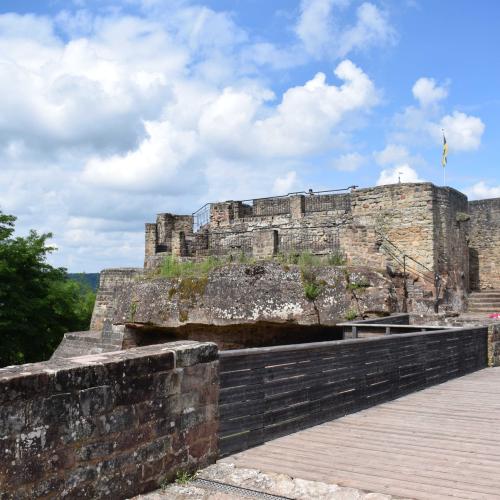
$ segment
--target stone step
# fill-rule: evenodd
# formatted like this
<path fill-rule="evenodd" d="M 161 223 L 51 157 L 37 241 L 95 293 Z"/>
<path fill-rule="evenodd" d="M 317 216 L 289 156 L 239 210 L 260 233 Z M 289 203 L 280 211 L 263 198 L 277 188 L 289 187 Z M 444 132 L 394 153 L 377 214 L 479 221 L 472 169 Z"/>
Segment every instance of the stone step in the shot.
<path fill-rule="evenodd" d="M 490 291 L 472 292 L 470 295 L 470 297 L 500 297 L 500 291 L 496 290 L 492 290 Z"/>
<path fill-rule="evenodd" d="M 485 308 L 470 308 L 466 311 L 469 313 L 488 313 L 490 314 L 500 312 L 500 310 L 499 309 Z"/>
<path fill-rule="evenodd" d="M 500 303 L 500 299 L 493 297 L 487 297 L 479 299 L 480 298 L 473 298 L 469 297 L 468 302 L 471 303 L 478 303 L 476 304 L 485 303 L 492 303 L 496 304 Z"/>

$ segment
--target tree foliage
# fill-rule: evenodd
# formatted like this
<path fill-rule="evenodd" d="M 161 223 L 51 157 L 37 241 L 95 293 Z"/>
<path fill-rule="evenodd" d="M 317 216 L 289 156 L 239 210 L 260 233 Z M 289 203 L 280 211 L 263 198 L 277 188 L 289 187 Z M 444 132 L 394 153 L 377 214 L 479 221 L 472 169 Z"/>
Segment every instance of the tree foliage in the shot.
<path fill-rule="evenodd" d="M 14 232 L 16 217 L 0 212 L 0 366 L 45 360 L 49 358 L 61 340 L 65 332 L 82 330 L 88 327 L 95 297 L 91 289 L 83 284 L 68 279 L 65 268 L 55 268 L 47 263 L 47 256 L 55 249 L 46 243 L 52 234 L 39 234 L 32 230 L 27 237 L 14 237 Z"/>

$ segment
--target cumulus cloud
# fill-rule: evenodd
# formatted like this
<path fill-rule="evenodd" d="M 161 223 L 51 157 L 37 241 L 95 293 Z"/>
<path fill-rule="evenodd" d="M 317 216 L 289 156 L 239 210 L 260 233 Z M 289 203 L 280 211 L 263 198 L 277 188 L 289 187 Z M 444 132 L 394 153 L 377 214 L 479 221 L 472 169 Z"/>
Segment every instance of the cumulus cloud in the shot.
<path fill-rule="evenodd" d="M 354 51 L 365 50 L 370 47 L 393 43 L 396 38 L 396 33 L 389 21 L 387 14 L 372 3 L 366 1 L 357 8 L 354 25 L 342 25 L 339 21 L 342 11 L 350 4 L 349 0 L 302 0 L 300 16 L 295 30 L 306 51 L 315 57 L 319 57 L 325 53 L 333 57 L 344 57 Z"/>
<path fill-rule="evenodd" d="M 348 59 L 339 64 L 335 70 L 335 75 L 344 82 L 341 86 L 329 85 L 326 81 L 326 74 L 317 73 L 314 78 L 303 85 L 287 89 L 280 103 L 274 108 L 264 106 L 272 97 L 272 93 L 245 89 L 227 88 L 211 103 L 202 112 L 199 124 L 200 139 L 220 154 L 224 153 L 281 157 L 292 157 L 320 151 L 327 145 L 332 131 L 346 116 L 355 111 L 362 113 L 376 105 L 378 101 L 378 95 L 373 83 L 366 74 Z"/>
<path fill-rule="evenodd" d="M 377 163 L 382 166 L 402 162 L 408 160 L 409 156 L 409 152 L 407 148 L 401 145 L 395 144 L 389 144 L 382 150 L 374 153 L 374 157 Z"/>
<path fill-rule="evenodd" d="M 283 175 L 284 176 L 277 177 L 273 184 L 273 193 L 278 194 L 286 194 L 295 191 L 298 187 L 298 182 L 297 173 L 294 171 L 290 171 Z"/>
<path fill-rule="evenodd" d="M 481 143 L 481 138 L 486 126 L 479 117 L 471 116 L 462 112 L 454 111 L 451 115 L 447 115 L 442 118 L 440 122 L 440 128 L 445 130 L 447 142 L 449 142 L 450 151 L 470 151 L 478 149 Z M 438 134 L 435 126 L 433 132 L 435 137 Z"/>
<path fill-rule="evenodd" d="M 470 199 L 480 199 L 495 198 L 500 197 L 500 185 L 489 185 L 484 181 L 480 181 L 470 187 L 465 189 L 465 191 Z"/>
<path fill-rule="evenodd" d="M 423 77 L 417 80 L 413 86 L 412 89 L 413 96 L 418 100 L 421 106 L 425 107 L 435 103 L 447 97 L 448 91 L 446 87 L 437 85 L 434 79 Z"/>
<path fill-rule="evenodd" d="M 372 3 L 363 3 L 357 10 L 357 18 L 355 24 L 340 34 L 338 52 L 339 56 L 343 57 L 352 51 L 357 50 L 366 50 L 367 47 L 394 43 L 396 35 L 394 28 L 390 25 L 387 15 Z"/>
<path fill-rule="evenodd" d="M 311 60 L 304 47 L 295 55 L 290 46 L 279 48 L 262 39 L 255 43 L 247 32 L 236 24 L 231 13 L 219 12 L 186 1 L 170 2 L 167 16 L 165 1 L 134 2 L 141 12 L 126 13 L 126 3 L 117 9 L 105 1 L 99 11 L 67 9 L 52 18 L 32 15 L 0 15 L 0 162 L 0 193 L 3 210 L 17 214 L 21 231 L 31 227 L 54 232 L 57 246 L 56 263 L 90 271 L 112 265 L 141 265 L 144 221 L 153 219 L 156 212 L 168 210 L 187 213 L 208 200 L 243 198 L 300 190 L 299 170 L 312 155 L 328 154 L 355 128 L 357 121 L 379 103 L 379 93 L 371 79 L 362 69 L 346 59 L 337 63 L 333 74 L 318 73 L 276 94 L 268 82 L 262 66 L 284 67 Z"/>
<path fill-rule="evenodd" d="M 179 192 L 184 192 L 192 186 L 189 180 L 179 175 L 181 167 L 186 165 L 193 156 L 196 150 L 196 137 L 194 131 L 187 131 L 177 130 L 167 121 L 162 122 L 145 122 L 147 137 L 140 144 L 137 149 L 129 152 L 122 156 L 114 155 L 108 158 L 95 157 L 90 159 L 85 166 L 82 175 L 82 180 L 102 187 L 110 187 L 130 191 L 148 191 L 161 190 L 166 193 Z"/>
<path fill-rule="evenodd" d="M 344 154 L 333 160 L 333 167 L 337 170 L 341 171 L 352 172 L 357 170 L 361 167 L 367 163 L 367 158 L 364 156 L 356 152 Z"/>
<path fill-rule="evenodd" d="M 406 183 L 423 182 L 423 179 L 420 178 L 415 170 L 407 164 L 402 164 L 389 169 L 383 169 L 381 172 L 377 181 L 377 185 L 395 184 L 399 182 Z"/>
<path fill-rule="evenodd" d="M 395 130 L 390 137 L 391 142 L 423 146 L 430 145 L 434 147 L 442 143 L 442 134 L 444 129 L 449 148 L 450 155 L 458 152 L 473 151 L 480 147 L 481 139 L 485 129 L 485 125 L 481 118 L 456 110 L 446 114 L 441 103 L 448 96 L 448 87 L 440 86 L 431 78 L 419 78 L 412 88 L 413 97 L 418 101 L 419 106 L 409 106 L 395 116 L 394 120 Z"/>
<path fill-rule="evenodd" d="M 419 176 L 415 168 L 416 165 L 423 163 L 420 157 L 411 155 L 409 151 L 404 145 L 389 143 L 383 150 L 374 152 L 373 156 L 377 164 L 385 168 L 382 169 L 377 180 L 377 185 L 390 184 L 400 182 L 420 182 L 424 181 Z"/>

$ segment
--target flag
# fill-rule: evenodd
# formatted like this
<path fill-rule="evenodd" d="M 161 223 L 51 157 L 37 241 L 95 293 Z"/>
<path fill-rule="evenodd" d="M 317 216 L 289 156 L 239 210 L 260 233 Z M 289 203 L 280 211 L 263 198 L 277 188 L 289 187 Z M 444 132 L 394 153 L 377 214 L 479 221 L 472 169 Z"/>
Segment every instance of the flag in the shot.
<path fill-rule="evenodd" d="M 443 147 L 442 158 L 441 162 L 444 169 L 445 168 L 447 164 L 448 146 L 448 145 L 443 131 Z"/>

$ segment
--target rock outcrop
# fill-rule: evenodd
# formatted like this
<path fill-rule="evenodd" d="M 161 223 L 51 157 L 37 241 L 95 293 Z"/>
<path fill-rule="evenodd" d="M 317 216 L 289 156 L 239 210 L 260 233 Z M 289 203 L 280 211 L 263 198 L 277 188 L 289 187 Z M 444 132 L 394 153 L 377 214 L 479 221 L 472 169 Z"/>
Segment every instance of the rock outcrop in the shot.
<path fill-rule="evenodd" d="M 331 325 L 369 313 L 388 314 L 398 308 L 393 283 L 381 273 L 365 268 L 322 266 L 305 270 L 296 265 L 285 265 L 270 261 L 250 265 L 242 264 L 230 264 L 214 270 L 208 276 L 181 278 L 138 278 L 116 293 L 111 319 L 113 324 L 154 325 L 160 327 L 177 327 L 188 324 L 221 325 L 266 322 L 308 325 Z"/>

